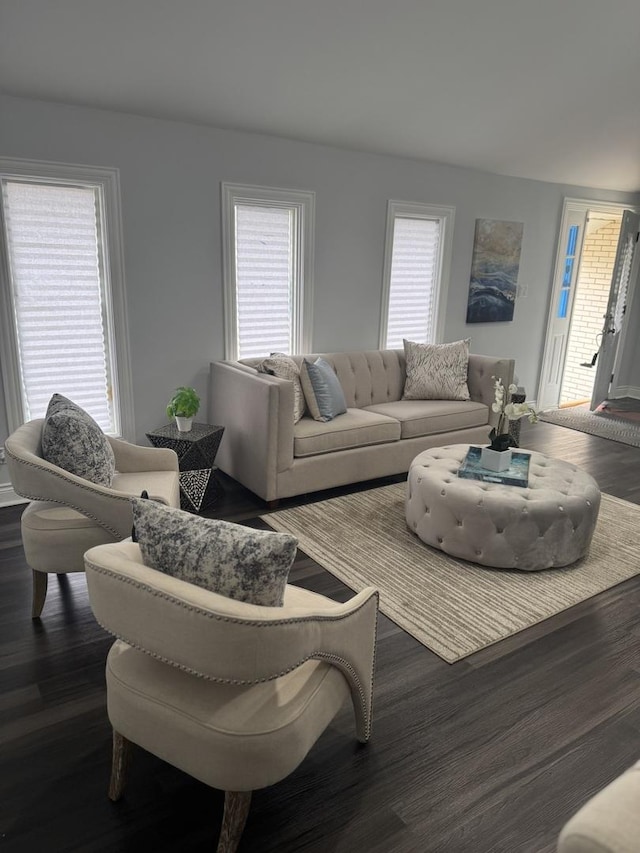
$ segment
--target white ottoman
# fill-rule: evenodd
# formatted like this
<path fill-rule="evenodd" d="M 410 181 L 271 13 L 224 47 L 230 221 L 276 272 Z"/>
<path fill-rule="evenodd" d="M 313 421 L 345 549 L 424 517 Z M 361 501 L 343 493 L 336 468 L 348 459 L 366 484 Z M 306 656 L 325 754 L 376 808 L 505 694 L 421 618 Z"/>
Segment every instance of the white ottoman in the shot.
<path fill-rule="evenodd" d="M 457 471 L 468 450 L 468 445 L 453 445 L 424 451 L 413 460 L 409 472 L 406 497 L 406 517 L 409 528 L 424 542 L 453 556 L 484 565 L 499 568 L 513 568 L 530 571 L 569 565 L 587 553 L 596 523 L 600 504 L 600 491 L 593 477 L 572 464 L 531 451 L 529 486 L 525 488 L 458 478 Z"/>

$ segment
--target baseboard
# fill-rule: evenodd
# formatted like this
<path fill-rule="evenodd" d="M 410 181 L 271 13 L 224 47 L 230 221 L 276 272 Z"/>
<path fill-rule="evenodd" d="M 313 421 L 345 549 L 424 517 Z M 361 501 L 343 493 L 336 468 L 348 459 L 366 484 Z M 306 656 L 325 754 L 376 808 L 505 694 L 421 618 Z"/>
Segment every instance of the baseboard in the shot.
<path fill-rule="evenodd" d="M 618 386 L 615 390 L 615 395 L 612 399 L 627 397 L 635 399 L 640 399 L 640 387 L 632 386 Z"/>
<path fill-rule="evenodd" d="M 11 484 L 0 484 L 0 507 L 14 505 L 28 502 L 28 500 L 19 496 L 12 488 Z"/>

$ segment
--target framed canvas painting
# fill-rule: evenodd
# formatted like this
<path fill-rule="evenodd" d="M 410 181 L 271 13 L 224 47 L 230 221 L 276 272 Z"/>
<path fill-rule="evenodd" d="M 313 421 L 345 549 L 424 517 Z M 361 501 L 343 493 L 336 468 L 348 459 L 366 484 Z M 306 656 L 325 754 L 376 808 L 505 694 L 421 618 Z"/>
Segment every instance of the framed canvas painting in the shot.
<path fill-rule="evenodd" d="M 523 231 L 523 223 L 485 219 L 477 219 L 476 223 L 466 322 L 470 323 L 511 321 L 513 317 L 520 260 Z"/>

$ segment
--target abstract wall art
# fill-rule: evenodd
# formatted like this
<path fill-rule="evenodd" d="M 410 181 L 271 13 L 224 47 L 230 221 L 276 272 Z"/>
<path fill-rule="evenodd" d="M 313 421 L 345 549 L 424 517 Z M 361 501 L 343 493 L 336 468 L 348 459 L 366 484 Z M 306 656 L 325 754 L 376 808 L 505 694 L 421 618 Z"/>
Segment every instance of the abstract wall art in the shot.
<path fill-rule="evenodd" d="M 513 317 L 520 260 L 523 231 L 523 223 L 485 219 L 476 219 L 475 236 L 468 301 L 466 322 L 470 323 L 511 321 Z"/>

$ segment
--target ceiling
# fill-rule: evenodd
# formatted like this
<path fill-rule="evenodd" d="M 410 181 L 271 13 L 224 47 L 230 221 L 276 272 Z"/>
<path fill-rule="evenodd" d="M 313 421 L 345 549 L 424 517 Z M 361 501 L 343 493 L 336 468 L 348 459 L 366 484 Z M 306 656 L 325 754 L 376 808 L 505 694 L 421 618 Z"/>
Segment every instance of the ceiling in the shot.
<path fill-rule="evenodd" d="M 5 93 L 271 134 L 356 149 L 424 159 L 508 175 L 594 187 L 640 191 L 640 2 L 633 0 L 321 0 L 2 0 L 0 7 L 0 90 Z"/>

